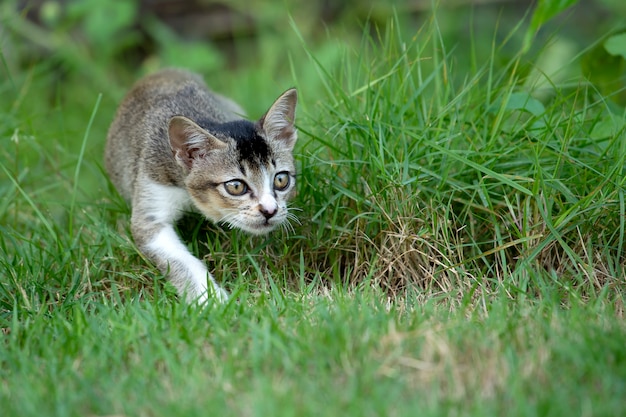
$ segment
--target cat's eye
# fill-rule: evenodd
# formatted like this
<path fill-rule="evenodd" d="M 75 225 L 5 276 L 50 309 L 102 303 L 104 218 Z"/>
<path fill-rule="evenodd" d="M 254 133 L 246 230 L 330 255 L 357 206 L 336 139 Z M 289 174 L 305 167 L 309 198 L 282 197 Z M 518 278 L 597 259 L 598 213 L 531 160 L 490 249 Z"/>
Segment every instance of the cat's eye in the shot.
<path fill-rule="evenodd" d="M 277 174 L 276 173 L 274 180 L 274 188 L 277 190 L 281 191 L 285 189 L 289 186 L 290 182 L 290 178 L 288 172 L 281 172 Z"/>
<path fill-rule="evenodd" d="M 226 191 L 230 194 L 234 196 L 240 196 L 245 194 L 248 190 L 248 186 L 243 181 L 237 180 L 232 180 L 225 183 L 224 182 L 224 187 Z"/>

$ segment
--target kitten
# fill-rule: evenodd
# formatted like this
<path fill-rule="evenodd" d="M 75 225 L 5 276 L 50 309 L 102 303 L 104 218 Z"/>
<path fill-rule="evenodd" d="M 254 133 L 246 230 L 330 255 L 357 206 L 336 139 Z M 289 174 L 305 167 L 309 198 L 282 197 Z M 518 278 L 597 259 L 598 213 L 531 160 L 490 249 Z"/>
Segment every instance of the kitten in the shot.
<path fill-rule="evenodd" d="M 295 194 L 295 168 L 292 152 L 298 135 L 294 125 L 297 96 L 295 88 L 285 91 L 257 122 L 241 119 L 244 112 L 236 103 L 209 90 L 200 76 L 183 70 L 167 69 L 146 77 L 138 82 L 123 100 L 109 129 L 105 153 L 105 165 L 112 181 L 121 195 L 132 204 L 131 233 L 138 247 L 170 280 L 184 300 L 206 302 L 211 296 L 222 302 L 228 299 L 227 293 L 215 281 L 202 261 L 193 256 L 175 233 L 174 224 L 189 209 L 197 210 L 209 219 L 258 235 L 269 232 L 288 219 L 287 201 Z"/>

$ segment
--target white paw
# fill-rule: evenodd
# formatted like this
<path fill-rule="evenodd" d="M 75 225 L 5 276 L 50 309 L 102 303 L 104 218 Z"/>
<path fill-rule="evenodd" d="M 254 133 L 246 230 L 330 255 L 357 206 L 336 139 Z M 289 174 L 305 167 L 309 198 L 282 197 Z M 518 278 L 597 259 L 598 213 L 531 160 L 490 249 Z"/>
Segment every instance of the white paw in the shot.
<path fill-rule="evenodd" d="M 223 304 L 227 302 L 229 298 L 228 293 L 216 283 L 213 283 L 208 289 L 200 294 L 195 300 L 199 305 L 207 306 L 215 303 L 215 302 Z"/>
<path fill-rule="evenodd" d="M 228 301 L 229 297 L 228 292 L 215 283 L 212 288 L 214 289 L 211 292 L 211 296 L 216 299 L 221 303 L 225 303 Z"/>

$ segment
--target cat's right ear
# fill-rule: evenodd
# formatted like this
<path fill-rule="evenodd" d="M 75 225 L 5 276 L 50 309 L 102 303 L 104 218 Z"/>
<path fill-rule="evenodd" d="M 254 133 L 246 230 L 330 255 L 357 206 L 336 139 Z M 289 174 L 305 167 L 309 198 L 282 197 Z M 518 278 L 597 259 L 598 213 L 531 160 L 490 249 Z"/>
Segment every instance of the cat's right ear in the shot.
<path fill-rule="evenodd" d="M 298 96 L 295 88 L 291 88 L 283 93 L 273 104 L 263 117 L 258 122 L 267 135 L 269 140 L 275 140 L 286 145 L 289 150 L 292 150 L 297 139 L 297 132 L 294 123 Z"/>
<path fill-rule="evenodd" d="M 182 116 L 175 116 L 170 119 L 168 130 L 169 142 L 175 158 L 178 164 L 187 169 L 190 169 L 195 159 L 201 158 L 207 153 L 212 150 L 227 148 L 227 144 L 220 140 L 199 126 L 191 120 Z"/>

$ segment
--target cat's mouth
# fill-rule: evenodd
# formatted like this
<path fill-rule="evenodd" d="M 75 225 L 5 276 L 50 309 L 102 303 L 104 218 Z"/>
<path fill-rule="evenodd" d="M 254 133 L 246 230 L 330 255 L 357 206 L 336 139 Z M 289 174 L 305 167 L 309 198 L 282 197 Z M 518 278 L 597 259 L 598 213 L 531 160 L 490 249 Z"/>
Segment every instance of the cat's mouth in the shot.
<path fill-rule="evenodd" d="M 270 222 L 268 219 L 263 222 L 255 223 L 251 224 L 247 224 L 241 228 L 245 231 L 251 234 L 257 235 L 261 235 L 266 234 L 274 230 L 278 226 L 279 222 Z"/>
<path fill-rule="evenodd" d="M 284 221 L 284 217 L 279 215 L 269 218 L 270 219 L 256 217 L 252 218 L 249 215 L 245 216 L 239 215 L 239 213 L 230 213 L 230 214 L 214 221 L 218 222 L 230 228 L 238 229 L 253 235 L 264 235 L 274 230 Z"/>

